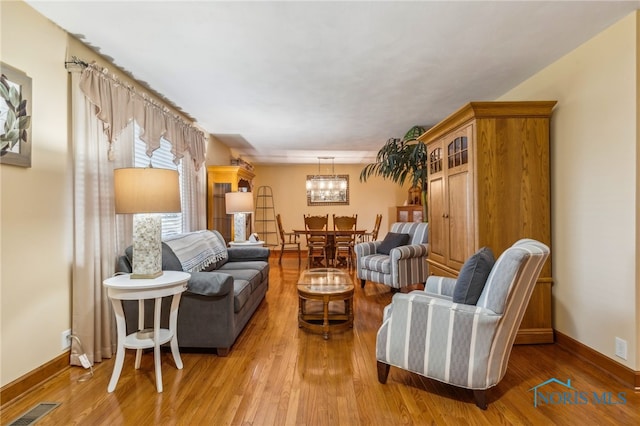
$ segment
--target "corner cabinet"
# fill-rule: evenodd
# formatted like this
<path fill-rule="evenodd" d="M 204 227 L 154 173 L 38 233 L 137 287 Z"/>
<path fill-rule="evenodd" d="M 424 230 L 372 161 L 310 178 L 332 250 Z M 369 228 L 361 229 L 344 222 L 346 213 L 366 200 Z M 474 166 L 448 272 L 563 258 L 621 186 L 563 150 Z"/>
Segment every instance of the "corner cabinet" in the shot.
<path fill-rule="evenodd" d="M 428 259 L 430 274 L 456 277 L 466 259 L 482 247 L 489 246 L 497 257 L 520 238 L 535 238 L 551 247 L 550 220 L 550 180 L 549 145 L 550 117 L 556 101 L 532 101 L 528 102 L 471 102 L 423 134 L 419 139 L 427 145 L 428 165 L 428 196 L 429 248 Z M 554 341 L 552 324 L 551 303 L 551 256 L 542 270 L 519 330 L 515 343 L 550 343 Z"/>
<path fill-rule="evenodd" d="M 423 222 L 423 205 L 407 205 L 405 206 L 396 206 L 397 214 L 397 222 Z"/>
<path fill-rule="evenodd" d="M 246 188 L 247 191 L 251 192 L 255 175 L 251 172 L 239 166 L 209 166 L 207 169 L 207 228 L 211 230 L 216 230 L 220 232 L 227 242 L 233 241 L 234 231 L 233 216 L 226 213 L 225 196 L 226 192 L 233 192 L 237 191 L 241 188 Z M 250 220 L 248 225 L 247 235 L 250 235 Z"/>

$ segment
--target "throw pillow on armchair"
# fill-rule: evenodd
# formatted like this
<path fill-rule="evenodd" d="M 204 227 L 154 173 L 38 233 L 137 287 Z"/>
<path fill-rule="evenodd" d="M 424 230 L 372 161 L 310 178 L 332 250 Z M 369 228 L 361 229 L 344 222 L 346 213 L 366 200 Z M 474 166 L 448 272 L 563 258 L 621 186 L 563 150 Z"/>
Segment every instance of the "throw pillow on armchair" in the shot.
<path fill-rule="evenodd" d="M 408 244 L 411 235 L 404 233 L 400 233 L 388 232 L 381 244 L 377 248 L 376 252 L 379 254 L 384 254 L 389 255 L 391 250 L 394 248 Z"/>
<path fill-rule="evenodd" d="M 461 303 L 469 305 L 476 305 L 482 291 L 495 262 L 494 254 L 489 247 L 483 247 L 466 261 L 460 271 L 454 288 L 453 303 Z"/>

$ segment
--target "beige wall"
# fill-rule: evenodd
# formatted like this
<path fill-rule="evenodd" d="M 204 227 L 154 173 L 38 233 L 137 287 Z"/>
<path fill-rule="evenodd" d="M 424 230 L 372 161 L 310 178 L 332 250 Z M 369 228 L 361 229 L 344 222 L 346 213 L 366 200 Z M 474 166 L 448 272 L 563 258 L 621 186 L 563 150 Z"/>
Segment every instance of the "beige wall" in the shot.
<path fill-rule="evenodd" d="M 359 182 L 359 176 L 364 164 L 341 164 L 335 165 L 335 174 L 349 174 L 350 194 L 350 204 L 333 206 L 308 206 L 306 196 L 306 175 L 318 174 L 318 166 L 313 164 L 300 165 L 256 166 L 255 171 L 254 192 L 261 186 L 269 186 L 273 190 L 275 213 L 281 215 L 285 230 L 304 229 L 303 214 L 321 215 L 328 214 L 330 218 L 332 214 L 341 215 L 358 215 L 358 228 L 372 230 L 376 214 L 382 214 L 383 218 L 380 230 L 380 238 L 385 235 L 391 223 L 395 221 L 395 206 L 403 204 L 408 195 L 407 191 L 398 185 L 380 178 L 373 178 L 364 183 Z M 333 225 L 330 219 L 329 226 Z"/>
<path fill-rule="evenodd" d="M 205 162 L 207 166 L 220 165 L 229 165 L 231 160 L 231 150 L 225 145 L 213 136 L 209 135 L 207 146 L 206 160 Z"/>
<path fill-rule="evenodd" d="M 533 100 L 550 99 L 558 101 L 552 120 L 551 140 L 552 182 L 552 232 L 554 328 L 636 371 L 640 369 L 638 354 L 638 219 L 637 195 L 638 181 L 638 52 L 638 15 L 636 11 L 504 95 L 500 100 Z M 628 341 L 628 359 L 624 360 L 614 355 L 614 340 L 616 336 Z"/>
<path fill-rule="evenodd" d="M 1 214 L 0 219 L 0 385 L 4 385 L 61 354 L 60 336 L 62 331 L 70 328 L 70 269 L 72 257 L 72 207 L 70 195 L 70 162 L 68 150 L 67 75 L 64 65 L 67 35 L 24 3 L 1 1 L 1 35 L 0 53 L 2 61 L 27 73 L 32 80 L 32 168 L 0 165 Z"/>

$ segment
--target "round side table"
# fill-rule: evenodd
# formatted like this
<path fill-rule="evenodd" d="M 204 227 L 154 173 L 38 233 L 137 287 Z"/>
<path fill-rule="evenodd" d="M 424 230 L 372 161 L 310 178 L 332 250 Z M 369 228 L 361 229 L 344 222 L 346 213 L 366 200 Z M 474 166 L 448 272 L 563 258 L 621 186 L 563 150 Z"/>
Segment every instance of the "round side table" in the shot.
<path fill-rule="evenodd" d="M 115 276 L 104 280 L 103 285 L 108 289 L 108 295 L 112 302 L 116 320 L 117 330 L 117 349 L 114 368 L 108 387 L 108 392 L 114 392 L 120 376 L 123 364 L 125 348 L 130 349 L 136 349 L 135 369 L 140 368 L 142 349 L 154 347 L 154 360 L 157 392 L 162 392 L 163 388 L 161 372 L 161 360 L 160 345 L 170 341 L 172 355 L 178 369 L 182 369 L 183 365 L 179 352 L 177 340 L 177 317 L 179 304 L 182 292 L 186 290 L 190 274 L 185 272 L 177 271 L 164 271 L 162 276 L 151 279 L 131 279 L 129 274 Z M 127 335 L 124 311 L 122 305 L 122 300 L 138 300 L 138 331 Z M 144 330 L 144 303 L 145 299 L 155 299 L 154 310 L 154 324 L 152 330 Z M 160 328 L 161 299 L 167 296 L 173 296 L 169 316 L 169 329 Z"/>

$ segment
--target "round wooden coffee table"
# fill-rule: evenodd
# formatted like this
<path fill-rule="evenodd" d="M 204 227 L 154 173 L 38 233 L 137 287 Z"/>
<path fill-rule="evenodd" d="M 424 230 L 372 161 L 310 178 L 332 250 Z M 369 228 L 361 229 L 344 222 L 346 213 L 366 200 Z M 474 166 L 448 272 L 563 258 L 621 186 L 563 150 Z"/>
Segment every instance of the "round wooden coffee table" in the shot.
<path fill-rule="evenodd" d="M 341 331 L 353 327 L 353 302 L 354 286 L 348 273 L 342 270 L 334 268 L 317 268 L 303 271 L 300 276 L 297 286 L 299 299 L 298 326 L 311 331 L 322 333 L 324 339 L 329 339 L 329 332 Z M 344 301 L 344 310 L 337 312 L 328 308 L 331 301 Z M 320 301 L 323 309 L 308 309 L 307 301 Z"/>

